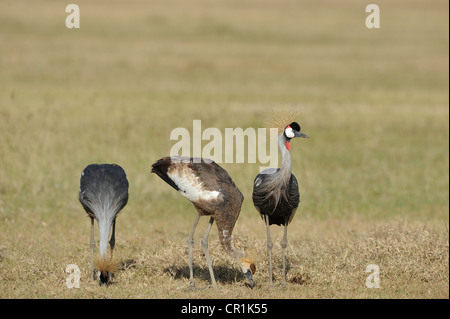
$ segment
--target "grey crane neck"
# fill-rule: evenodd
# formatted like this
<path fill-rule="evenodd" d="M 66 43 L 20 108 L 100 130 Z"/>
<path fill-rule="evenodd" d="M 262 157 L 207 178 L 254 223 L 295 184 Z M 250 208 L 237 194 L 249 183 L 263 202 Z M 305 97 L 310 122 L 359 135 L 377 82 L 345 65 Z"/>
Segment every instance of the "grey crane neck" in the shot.
<path fill-rule="evenodd" d="M 290 153 L 288 149 L 286 147 L 286 143 L 288 140 L 283 131 L 279 136 L 278 139 L 278 144 L 281 154 L 282 159 L 281 163 L 280 170 L 278 173 L 280 176 L 281 180 L 287 181 L 288 183 L 291 173 L 291 166 L 292 168 Z"/>

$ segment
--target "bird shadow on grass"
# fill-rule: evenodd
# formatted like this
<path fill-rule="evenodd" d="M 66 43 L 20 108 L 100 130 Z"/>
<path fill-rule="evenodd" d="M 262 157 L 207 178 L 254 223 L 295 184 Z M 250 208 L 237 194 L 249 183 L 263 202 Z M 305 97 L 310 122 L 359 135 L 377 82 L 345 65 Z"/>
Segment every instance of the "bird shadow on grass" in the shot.
<path fill-rule="evenodd" d="M 120 266 L 119 270 L 122 271 L 124 271 L 128 269 L 135 268 L 136 268 L 137 263 L 135 259 L 127 259 L 125 260 L 121 260 L 120 262 Z"/>
<path fill-rule="evenodd" d="M 229 284 L 239 281 L 245 280 L 245 276 L 239 271 L 235 268 L 222 265 L 213 266 L 214 275 L 216 280 L 218 283 Z M 175 279 L 183 279 L 181 278 L 190 279 L 190 272 L 188 264 L 183 266 L 177 265 L 172 265 L 164 268 L 164 272 L 170 275 Z M 194 280 L 199 279 L 207 281 L 211 279 L 208 267 L 207 266 L 201 267 L 195 264 L 193 267 Z"/>

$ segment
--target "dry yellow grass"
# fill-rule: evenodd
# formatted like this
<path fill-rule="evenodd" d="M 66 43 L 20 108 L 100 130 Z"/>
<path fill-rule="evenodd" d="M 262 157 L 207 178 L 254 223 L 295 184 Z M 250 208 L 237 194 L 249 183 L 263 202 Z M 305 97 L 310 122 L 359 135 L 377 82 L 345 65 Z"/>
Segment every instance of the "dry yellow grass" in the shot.
<path fill-rule="evenodd" d="M 302 1 L 126 1 L 78 1 L 81 11 L 81 29 L 66 30 L 64 6 L 57 1 L 20 1 L 6 3 L 0 14 L 0 298 L 432 298 L 449 298 L 449 214 L 448 1 L 381 1 L 381 30 L 367 30 L 364 25 L 366 14 L 360 1 L 326 2 Z M 210 248 L 219 289 L 189 291 L 189 271 L 186 239 L 197 214 L 191 204 L 149 172 L 152 163 L 171 151 L 170 131 L 177 127 L 191 128 L 193 119 L 202 119 L 202 128 L 262 127 L 271 108 L 288 105 L 301 109 L 298 121 L 310 139 L 292 142 L 293 171 L 300 183 L 301 201 L 299 209 L 288 231 L 288 287 L 269 289 L 264 225 L 251 202 L 252 183 L 260 164 L 223 164 L 246 198 L 233 234 L 237 247 L 249 253 L 256 262 L 255 289 L 249 290 L 241 273 L 219 246 L 215 227 L 210 234 Z M 80 172 L 88 163 L 119 163 L 127 173 L 130 184 L 130 201 L 117 220 L 115 253 L 120 266 L 110 286 L 102 287 L 90 280 L 89 220 L 77 200 Z M 195 239 L 194 276 L 199 287 L 209 286 L 209 275 L 199 241 L 208 220 L 200 220 Z M 281 228 L 273 227 L 275 283 L 281 278 Z M 80 266 L 80 289 L 67 289 L 65 268 L 71 263 Z M 380 289 L 365 287 L 367 264 L 380 266 Z"/>

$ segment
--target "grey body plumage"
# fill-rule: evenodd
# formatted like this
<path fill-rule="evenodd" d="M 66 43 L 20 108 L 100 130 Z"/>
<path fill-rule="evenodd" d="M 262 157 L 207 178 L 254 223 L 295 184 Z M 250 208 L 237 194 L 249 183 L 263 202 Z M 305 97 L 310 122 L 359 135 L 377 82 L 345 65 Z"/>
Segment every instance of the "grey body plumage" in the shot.
<path fill-rule="evenodd" d="M 275 184 L 278 173 L 279 175 L 279 168 L 273 173 L 261 172 L 254 180 L 254 190 L 252 197 L 255 206 L 262 216 L 267 215 L 269 219 L 269 225 L 275 224 L 280 226 L 289 224 L 293 217 L 300 201 L 297 178 L 291 173 L 289 180 L 286 184 L 282 183 L 275 189 L 263 186 Z M 272 193 L 271 195 L 267 196 L 268 191 Z"/>
<path fill-rule="evenodd" d="M 272 275 L 272 249 L 273 245 L 270 236 L 270 231 L 269 226 L 273 224 L 284 226 L 284 232 L 282 244 L 283 256 L 283 284 L 286 283 L 285 249 L 287 245 L 287 227 L 294 216 L 300 202 L 300 196 L 297 178 L 291 173 L 292 167 L 290 152 L 290 139 L 297 137 L 308 138 L 306 134 L 300 132 L 300 126 L 295 121 L 285 127 L 283 131 L 278 138 L 278 143 L 282 158 L 282 162 L 280 168 L 270 168 L 263 171 L 257 175 L 254 181 L 252 197 L 254 205 L 264 220 L 266 225 L 267 241 L 269 260 L 269 285 L 273 286 Z"/>

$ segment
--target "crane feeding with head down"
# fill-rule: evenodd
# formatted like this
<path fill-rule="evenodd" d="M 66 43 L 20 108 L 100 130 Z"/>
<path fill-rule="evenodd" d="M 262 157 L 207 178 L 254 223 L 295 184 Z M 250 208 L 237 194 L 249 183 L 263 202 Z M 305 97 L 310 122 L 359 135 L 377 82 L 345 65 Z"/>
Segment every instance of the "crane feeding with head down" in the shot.
<path fill-rule="evenodd" d="M 217 288 L 208 248 L 208 238 L 213 222 L 216 221 L 220 242 L 225 251 L 235 259 L 239 264 L 243 273 L 248 280 L 251 287 L 253 287 L 253 275 L 256 269 L 254 263 L 244 253 L 233 247 L 231 235 L 240 212 L 243 200 L 243 196 L 227 172 L 212 160 L 202 158 L 176 157 L 166 157 L 159 160 L 152 165 L 152 172 L 156 174 L 181 194 L 191 201 L 198 213 L 188 238 L 190 279 L 190 287 L 194 289 L 193 270 L 193 238 L 200 216 L 211 216 L 202 240 L 202 247 L 204 251 L 213 287 Z"/>
<path fill-rule="evenodd" d="M 297 137 L 308 138 L 306 134 L 300 132 L 301 129 L 299 123 L 293 122 L 284 127 L 283 131 L 278 138 L 278 143 L 282 158 L 281 167 L 265 169 L 255 177 L 252 197 L 254 205 L 264 220 L 266 225 L 267 241 L 269 260 L 269 285 L 273 287 L 272 270 L 272 249 L 273 245 L 271 239 L 269 226 L 273 224 L 284 226 L 284 233 L 282 243 L 283 271 L 283 284 L 286 285 L 286 260 L 285 251 L 287 244 L 287 228 L 295 213 L 300 201 L 300 197 L 297 179 L 291 172 L 292 165 L 290 154 L 290 140 Z"/>
<path fill-rule="evenodd" d="M 94 234 L 94 219 L 97 220 L 99 231 L 99 258 L 96 259 L 95 266 L 100 285 L 107 284 L 110 280 L 112 274 L 116 268 L 116 263 L 112 260 L 112 255 L 115 244 L 115 226 L 117 216 L 128 202 L 128 190 L 129 184 L 124 170 L 119 165 L 113 164 L 91 164 L 86 167 L 81 174 L 80 182 L 79 201 L 91 219 L 91 237 L 90 241 L 91 255 L 91 278 L 94 279 L 94 251 L 95 247 Z M 111 253 L 111 257 L 107 257 L 108 241 L 112 226 L 112 233 L 109 242 Z"/>

